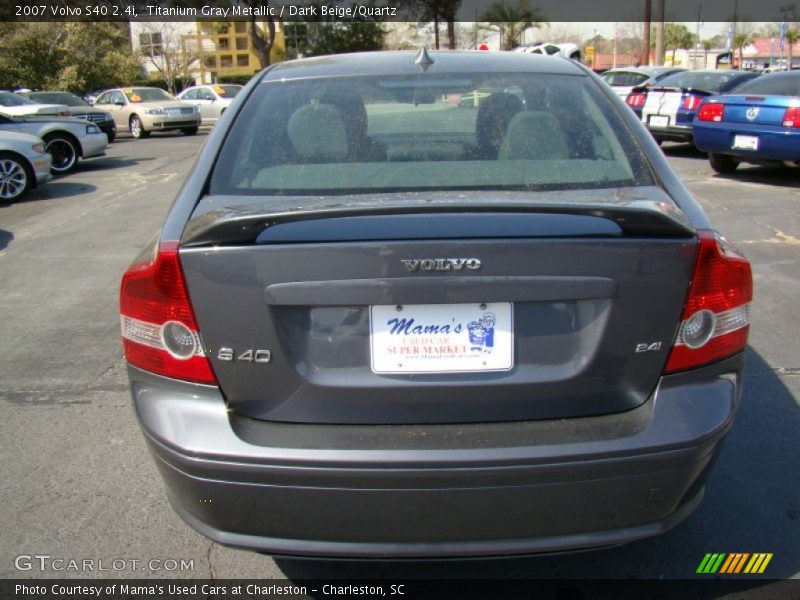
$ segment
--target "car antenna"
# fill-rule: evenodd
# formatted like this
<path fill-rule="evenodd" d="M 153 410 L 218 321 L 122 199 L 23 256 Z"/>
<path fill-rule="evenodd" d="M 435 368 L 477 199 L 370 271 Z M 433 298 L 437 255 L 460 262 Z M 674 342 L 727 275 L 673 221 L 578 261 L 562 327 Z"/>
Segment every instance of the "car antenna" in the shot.
<path fill-rule="evenodd" d="M 414 64 L 415 64 L 422 68 L 422 70 L 426 72 L 430 66 L 435 62 L 430 56 L 425 46 L 422 46 L 419 51 L 414 60 Z"/>

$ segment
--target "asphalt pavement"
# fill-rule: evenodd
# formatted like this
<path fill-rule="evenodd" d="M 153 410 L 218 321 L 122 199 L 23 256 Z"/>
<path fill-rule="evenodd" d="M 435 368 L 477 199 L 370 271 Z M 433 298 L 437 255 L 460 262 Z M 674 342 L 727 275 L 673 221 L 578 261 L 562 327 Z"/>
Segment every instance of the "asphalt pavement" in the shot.
<path fill-rule="evenodd" d="M 120 276 L 146 240 L 156 233 L 205 136 L 203 131 L 198 136 L 164 135 L 145 140 L 119 139 L 102 158 L 82 162 L 77 172 L 50 182 L 23 201 L 0 206 L 0 470 L 0 577 L 290 577 L 563 578 L 690 579 L 706 552 L 767 552 L 775 554 L 765 576 L 796 579 L 800 574 L 800 392 L 800 170 L 744 166 L 734 176 L 715 176 L 704 157 L 686 146 L 664 144 L 665 153 L 720 230 L 754 263 L 755 297 L 743 406 L 712 474 L 701 506 L 687 521 L 663 536 L 618 548 L 570 555 L 440 563 L 367 563 L 279 559 L 217 545 L 196 534 L 169 508 L 160 478 L 144 444 L 131 407 L 119 337 L 117 297 Z M 93 570 L 69 570 L 69 561 L 93 560 Z"/>

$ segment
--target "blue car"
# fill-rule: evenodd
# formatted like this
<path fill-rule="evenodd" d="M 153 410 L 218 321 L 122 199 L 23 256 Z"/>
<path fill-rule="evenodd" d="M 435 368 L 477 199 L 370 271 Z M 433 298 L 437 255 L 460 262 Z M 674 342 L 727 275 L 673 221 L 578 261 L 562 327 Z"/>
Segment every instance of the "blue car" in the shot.
<path fill-rule="evenodd" d="M 693 142 L 692 123 L 704 99 L 710 96 L 728 92 L 759 75 L 755 73 L 735 70 L 719 71 L 682 71 L 668 76 L 654 85 L 634 88 L 625 101 L 635 112 L 659 143 L 664 141 L 683 142 Z"/>
<path fill-rule="evenodd" d="M 698 149 L 709 153 L 710 164 L 714 170 L 720 173 L 732 173 L 740 162 L 761 163 L 780 161 L 796 166 L 800 163 L 800 72 L 790 71 L 764 75 L 737 88 L 732 94 L 706 100 L 701 107 L 693 126 L 695 142 Z"/>

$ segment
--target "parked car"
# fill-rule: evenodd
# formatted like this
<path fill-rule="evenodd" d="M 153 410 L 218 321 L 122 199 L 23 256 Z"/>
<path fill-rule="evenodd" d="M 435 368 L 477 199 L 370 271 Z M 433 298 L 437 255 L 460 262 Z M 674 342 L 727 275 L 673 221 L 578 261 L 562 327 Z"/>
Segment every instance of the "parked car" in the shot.
<path fill-rule="evenodd" d="M 657 141 L 693 142 L 692 123 L 704 99 L 715 94 L 723 94 L 760 75 L 749 71 L 724 70 L 710 70 L 706 71 L 686 71 L 673 74 L 652 85 L 635 87 L 625 100 L 651 132 Z"/>
<path fill-rule="evenodd" d="M 179 130 L 188 135 L 196 134 L 201 121 L 197 107 L 178 100 L 160 88 L 150 87 L 137 87 L 107 90 L 98 96 L 94 104 L 95 108 L 110 112 L 118 128 L 129 130 L 133 138 L 146 138 L 154 131 L 170 131 Z"/>
<path fill-rule="evenodd" d="M 800 163 L 800 71 L 788 71 L 763 75 L 737 88 L 729 94 L 712 98 L 704 102 L 694 123 L 695 144 L 701 150 L 709 153 L 709 160 L 713 169 L 720 173 L 730 173 L 736 170 L 740 162 L 757 163 L 781 161 L 797 167 Z"/>
<path fill-rule="evenodd" d="M 638 87 L 656 84 L 663 79 L 668 76 L 678 72 L 686 71 L 686 68 L 674 67 L 646 67 L 627 67 L 613 68 L 604 72 L 601 77 L 623 100 L 626 99 L 634 87 Z"/>
<path fill-rule="evenodd" d="M 645 127 L 587 68 L 573 61 L 516 53 L 422 52 L 332 55 L 275 64 L 256 77 L 209 136 L 159 233 L 123 275 L 120 296 L 122 338 L 135 410 L 174 508 L 189 525 L 220 543 L 276 554 L 352 557 L 445 557 L 516 554 L 610 546 L 662 533 L 686 518 L 700 503 L 709 469 L 740 405 L 753 283 L 749 263 L 720 235 L 668 165 Z M 476 108 L 451 101 L 479 90 L 492 94 Z"/>
<path fill-rule="evenodd" d="M 51 171 L 55 174 L 63 174 L 74 170 L 81 158 L 89 158 L 103 155 L 108 142 L 105 134 L 95 125 L 80 119 L 68 117 L 51 117 L 39 115 L 23 117 L 13 117 L 0 112 L 0 131 L 8 131 L 31 134 L 41 138 L 45 143 L 47 152 L 52 155 Z"/>
<path fill-rule="evenodd" d="M 102 131 L 106 134 L 109 143 L 114 141 L 116 134 L 116 126 L 113 118 L 110 113 L 102 110 L 93 108 L 89 103 L 76 95 L 69 92 L 57 91 L 40 91 L 38 92 L 29 92 L 23 95 L 36 102 L 60 104 L 68 106 L 69 116 L 84 119 L 93 123 Z"/>
<path fill-rule="evenodd" d="M 41 139 L 31 135 L 4 131 L 0 131 L 0 202 L 8 202 L 23 198 L 31 189 L 42 185 L 50 179 L 51 156 L 46 152 L 44 143 Z"/>
<path fill-rule="evenodd" d="M 20 94 L 7 91 L 0 91 L 0 110 L 6 114 L 16 116 L 22 116 L 36 114 L 58 115 L 68 113 L 67 107 L 62 104 L 42 104 L 33 101 Z"/>
<path fill-rule="evenodd" d="M 577 44 L 571 43 L 536 43 L 517 47 L 512 51 L 529 54 L 538 54 L 550 56 L 559 56 L 579 61 L 581 60 L 581 55 L 580 48 Z"/>
<path fill-rule="evenodd" d="M 180 100 L 196 106 L 200 113 L 203 124 L 211 124 L 217 122 L 243 86 L 230 84 L 216 84 L 190 87 L 181 92 L 177 97 Z"/>

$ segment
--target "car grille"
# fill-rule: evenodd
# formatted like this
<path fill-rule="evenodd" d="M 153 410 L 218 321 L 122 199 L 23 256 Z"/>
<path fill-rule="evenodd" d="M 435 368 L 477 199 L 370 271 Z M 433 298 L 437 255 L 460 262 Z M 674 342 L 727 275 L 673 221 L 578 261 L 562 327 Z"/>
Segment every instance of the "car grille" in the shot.
<path fill-rule="evenodd" d="M 82 116 L 89 121 L 96 122 L 100 122 L 105 120 L 105 115 L 101 113 L 86 113 L 88 114 Z"/>
<path fill-rule="evenodd" d="M 165 115 L 172 116 L 188 115 L 193 114 L 194 110 L 193 108 L 187 108 L 168 108 L 164 109 Z"/>

